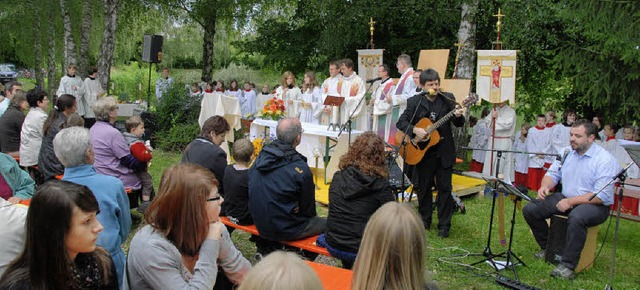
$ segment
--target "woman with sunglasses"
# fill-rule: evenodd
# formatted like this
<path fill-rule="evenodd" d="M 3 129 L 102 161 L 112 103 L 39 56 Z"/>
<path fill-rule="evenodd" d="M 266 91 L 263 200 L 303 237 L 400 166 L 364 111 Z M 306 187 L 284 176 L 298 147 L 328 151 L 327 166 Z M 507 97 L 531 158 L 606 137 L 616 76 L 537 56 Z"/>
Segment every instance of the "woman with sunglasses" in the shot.
<path fill-rule="evenodd" d="M 218 183 L 212 172 L 198 165 L 192 164 L 179 164 L 166 169 L 161 179 L 158 194 L 147 210 L 146 221 L 148 225 L 139 230 L 131 241 L 125 278 L 125 289 L 159 289 L 230 289 L 241 282 L 251 265 L 234 246 L 226 229 L 219 220 L 221 205 L 224 200 L 218 193 L 217 187 Z"/>

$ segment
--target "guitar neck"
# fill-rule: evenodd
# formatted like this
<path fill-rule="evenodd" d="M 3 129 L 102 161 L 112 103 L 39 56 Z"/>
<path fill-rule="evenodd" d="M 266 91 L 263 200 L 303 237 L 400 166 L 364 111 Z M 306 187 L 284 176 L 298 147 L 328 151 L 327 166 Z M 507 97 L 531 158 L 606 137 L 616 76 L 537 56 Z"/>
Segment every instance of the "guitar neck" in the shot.
<path fill-rule="evenodd" d="M 452 116 L 454 116 L 456 109 L 454 109 L 437 121 L 430 126 L 427 131 L 429 134 L 434 131 L 438 128 L 443 124 L 449 120 Z"/>

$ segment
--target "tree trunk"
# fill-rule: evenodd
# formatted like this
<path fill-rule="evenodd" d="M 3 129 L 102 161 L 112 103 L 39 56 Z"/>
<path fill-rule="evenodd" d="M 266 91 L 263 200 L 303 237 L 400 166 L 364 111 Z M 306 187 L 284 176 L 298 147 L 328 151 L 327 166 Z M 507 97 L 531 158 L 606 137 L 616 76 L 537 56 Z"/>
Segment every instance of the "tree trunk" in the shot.
<path fill-rule="evenodd" d="M 47 90 L 49 98 L 53 101 L 53 97 L 56 93 L 58 86 L 58 81 L 56 77 L 56 40 L 55 29 L 53 24 L 49 24 L 47 29 L 48 49 L 48 53 L 47 60 L 48 58 L 47 69 L 47 80 L 48 78 L 47 86 Z M 49 19 L 55 19 L 56 16 L 52 6 L 49 10 Z"/>
<path fill-rule="evenodd" d="M 457 77 L 463 79 L 473 79 L 475 68 L 475 60 L 476 56 L 475 52 L 476 40 L 476 19 L 478 8 L 478 0 L 468 0 L 462 4 L 461 20 L 458 32 L 458 39 L 463 45 L 460 51 L 458 67 L 456 73 Z"/>
<path fill-rule="evenodd" d="M 84 0 L 83 7 L 83 13 L 81 30 L 80 49 L 80 54 L 78 66 L 78 75 L 82 76 L 86 76 L 88 72 L 89 64 L 89 50 L 90 38 L 92 19 L 92 11 L 91 0 Z"/>
<path fill-rule="evenodd" d="M 461 20 L 458 32 L 458 40 L 462 45 L 458 56 L 459 60 L 455 74 L 458 79 L 473 79 L 475 68 L 475 60 L 476 56 L 475 52 L 476 40 L 476 23 L 475 19 L 478 11 L 478 0 L 467 0 L 462 4 L 461 15 Z M 465 121 L 465 125 L 459 128 L 455 128 L 453 131 L 456 147 L 457 157 L 466 159 L 468 152 L 461 148 L 468 144 L 468 135 L 467 133 L 469 124 Z M 464 117 L 468 120 L 469 112 L 468 110 Z"/>
<path fill-rule="evenodd" d="M 202 76 L 203 77 L 208 80 L 212 80 L 211 79 L 213 68 L 214 42 L 214 38 L 216 31 L 216 21 L 215 12 L 211 13 L 214 16 L 204 19 L 203 54 L 202 61 L 203 65 Z"/>
<path fill-rule="evenodd" d="M 36 82 L 36 87 L 44 88 L 44 75 L 42 69 L 42 57 L 43 59 L 42 50 L 42 35 L 40 32 L 41 27 L 40 20 L 40 14 L 42 11 L 39 4 L 34 1 L 30 1 L 32 2 L 34 11 L 33 12 L 35 16 L 34 20 L 32 24 L 34 29 L 34 51 L 35 55 L 34 62 L 34 66 Z"/>
<path fill-rule="evenodd" d="M 64 34 L 63 43 L 64 48 L 63 53 L 63 59 L 64 69 L 68 68 L 69 64 L 77 64 L 77 58 L 75 48 L 75 44 L 72 31 L 72 24 L 67 5 L 67 0 L 60 0 L 60 4 L 63 21 Z"/>
<path fill-rule="evenodd" d="M 104 26 L 103 37 L 100 49 L 100 55 L 98 61 L 98 78 L 104 91 L 108 93 L 110 77 L 110 73 L 116 41 L 116 34 L 118 15 L 120 0 L 104 0 Z"/>

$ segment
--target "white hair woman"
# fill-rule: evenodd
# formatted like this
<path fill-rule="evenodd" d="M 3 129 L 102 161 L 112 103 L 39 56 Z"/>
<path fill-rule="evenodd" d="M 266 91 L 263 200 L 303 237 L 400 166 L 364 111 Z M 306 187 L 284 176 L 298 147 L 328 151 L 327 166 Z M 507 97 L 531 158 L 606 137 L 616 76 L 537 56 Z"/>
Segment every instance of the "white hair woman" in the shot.
<path fill-rule="evenodd" d="M 131 228 L 131 217 L 129 213 L 129 202 L 123 184 L 118 178 L 96 173 L 93 167 L 94 159 L 94 154 L 88 129 L 81 127 L 72 127 L 61 130 L 53 140 L 54 149 L 56 156 L 65 167 L 63 180 L 86 186 L 93 192 L 100 208 L 97 218 L 105 229 L 98 235 L 97 245 L 107 250 L 113 259 L 118 276 L 118 285 L 122 285 L 122 278 L 124 273 L 125 257 L 121 245 L 125 242 Z"/>
<path fill-rule="evenodd" d="M 130 206 L 137 207 L 142 185 L 135 172 L 145 169 L 146 164 L 138 162 L 131 153 L 128 145 L 120 131 L 114 127 L 115 122 L 118 116 L 118 107 L 113 97 L 105 97 L 95 102 L 93 109 L 96 117 L 96 123 L 90 128 L 91 144 L 92 142 L 95 157 L 94 166 L 96 172 L 107 175 L 119 178 L 126 188 L 130 188 L 134 191 L 129 195 L 130 199 Z"/>

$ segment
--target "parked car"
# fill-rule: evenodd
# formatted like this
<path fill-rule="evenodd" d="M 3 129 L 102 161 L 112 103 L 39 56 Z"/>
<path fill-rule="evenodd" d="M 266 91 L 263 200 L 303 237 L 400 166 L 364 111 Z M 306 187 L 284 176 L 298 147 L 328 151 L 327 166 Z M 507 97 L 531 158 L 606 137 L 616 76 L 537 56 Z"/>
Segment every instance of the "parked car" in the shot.
<path fill-rule="evenodd" d="M 11 81 L 15 81 L 17 78 L 18 72 L 17 74 L 16 68 L 14 64 L 6 63 L 2 63 L 4 64 L 0 64 L 0 83 L 4 84 Z"/>

